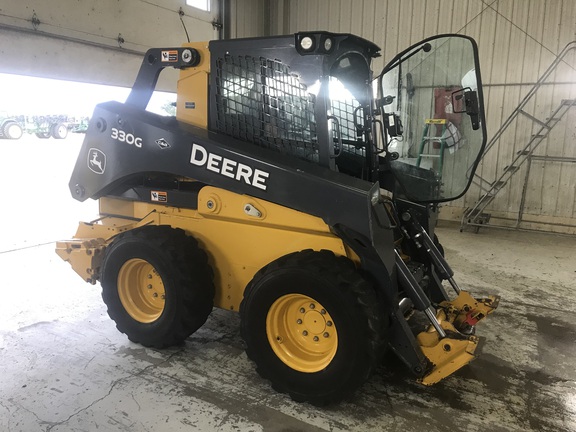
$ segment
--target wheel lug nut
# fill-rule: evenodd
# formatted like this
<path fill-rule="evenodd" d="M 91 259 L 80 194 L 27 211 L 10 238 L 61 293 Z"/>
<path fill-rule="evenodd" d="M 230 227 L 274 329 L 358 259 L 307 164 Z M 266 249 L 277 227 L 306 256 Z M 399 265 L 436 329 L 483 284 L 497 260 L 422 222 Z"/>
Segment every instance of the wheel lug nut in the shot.
<path fill-rule="evenodd" d="M 148 289 L 152 289 L 152 285 L 150 284 L 148 284 L 147 287 Z"/>
<path fill-rule="evenodd" d="M 327 321 L 326 324 L 327 326 L 331 326 L 334 324 L 330 321 Z"/>
<path fill-rule="evenodd" d="M 150 274 L 147 275 L 148 279 L 152 279 L 152 275 Z"/>
<path fill-rule="evenodd" d="M 165 299 L 165 294 L 162 294 L 161 297 L 163 299 Z"/>
<path fill-rule="evenodd" d="M 316 342 L 320 341 L 319 340 L 318 336 L 314 336 L 313 340 Z"/>
<path fill-rule="evenodd" d="M 321 309 L 320 313 L 322 314 L 326 314 L 326 310 L 325 309 Z"/>
<path fill-rule="evenodd" d="M 327 332 L 326 332 L 322 335 L 326 338 L 328 338 L 329 337 L 329 333 Z"/>
<path fill-rule="evenodd" d="M 154 298 L 158 297 L 158 293 L 153 293 L 153 297 L 156 297 Z"/>
<path fill-rule="evenodd" d="M 305 313 L 305 309 L 304 308 L 300 308 L 299 312 L 300 310 L 300 313 Z"/>
<path fill-rule="evenodd" d="M 309 307 L 311 308 L 309 309 L 315 309 L 315 304 L 311 303 Z"/>
<path fill-rule="evenodd" d="M 309 333 L 305 330 L 302 332 L 303 336 L 307 336 L 308 334 Z"/>
<path fill-rule="evenodd" d="M 302 324 L 302 320 L 300 319 L 298 319 L 297 322 L 297 324 Z"/>

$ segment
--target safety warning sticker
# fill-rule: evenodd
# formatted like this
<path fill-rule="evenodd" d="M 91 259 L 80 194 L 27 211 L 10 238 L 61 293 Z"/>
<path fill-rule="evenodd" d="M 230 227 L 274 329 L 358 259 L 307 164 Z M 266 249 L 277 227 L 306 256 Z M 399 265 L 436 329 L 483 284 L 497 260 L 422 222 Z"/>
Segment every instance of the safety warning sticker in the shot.
<path fill-rule="evenodd" d="M 164 62 L 177 62 L 178 60 L 178 51 L 176 50 L 172 50 L 168 51 L 161 51 L 161 61 Z"/>
<path fill-rule="evenodd" d="M 168 197 L 167 192 L 163 191 L 151 191 L 151 201 L 156 202 L 166 203 L 168 201 Z"/>

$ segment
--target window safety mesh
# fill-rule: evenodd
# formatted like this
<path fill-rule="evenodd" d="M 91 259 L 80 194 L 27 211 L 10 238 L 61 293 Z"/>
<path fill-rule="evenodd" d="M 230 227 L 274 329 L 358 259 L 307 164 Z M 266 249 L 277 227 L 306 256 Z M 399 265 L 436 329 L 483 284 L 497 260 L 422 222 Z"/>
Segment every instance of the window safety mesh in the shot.
<path fill-rule="evenodd" d="M 288 66 L 276 60 L 246 56 L 227 55 L 217 60 L 216 81 L 216 127 L 221 133 L 271 149 L 296 156 L 300 158 L 318 162 L 318 146 L 314 113 L 315 96 L 308 93 L 295 75 L 291 74 Z"/>
<path fill-rule="evenodd" d="M 354 113 L 357 109 L 356 116 L 359 122 L 363 120 L 363 110 L 358 108 L 359 102 L 352 98 L 347 98 L 342 100 L 331 99 L 331 111 L 333 116 L 337 117 L 339 121 L 342 145 L 342 153 L 365 157 L 365 148 L 364 141 L 358 137 L 356 125 L 354 121 Z M 335 150 L 336 154 L 340 153 L 335 126 L 333 124 L 333 135 Z"/>

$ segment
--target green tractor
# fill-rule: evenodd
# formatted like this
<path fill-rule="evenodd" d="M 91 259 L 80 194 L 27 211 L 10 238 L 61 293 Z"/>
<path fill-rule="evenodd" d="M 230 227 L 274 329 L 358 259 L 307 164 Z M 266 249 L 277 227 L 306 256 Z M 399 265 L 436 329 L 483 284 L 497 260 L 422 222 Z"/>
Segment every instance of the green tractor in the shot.
<path fill-rule="evenodd" d="M 69 118 L 65 115 L 46 115 L 44 116 L 27 116 L 25 119 L 25 129 L 27 133 L 33 134 L 42 139 L 47 139 L 51 137 L 58 139 L 64 139 L 67 137 L 69 129 Z"/>
<path fill-rule="evenodd" d="M 5 139 L 9 139 L 16 140 L 21 138 L 23 134 L 24 130 L 23 125 L 24 121 L 23 116 L 14 116 L 0 115 L 0 138 Z"/>

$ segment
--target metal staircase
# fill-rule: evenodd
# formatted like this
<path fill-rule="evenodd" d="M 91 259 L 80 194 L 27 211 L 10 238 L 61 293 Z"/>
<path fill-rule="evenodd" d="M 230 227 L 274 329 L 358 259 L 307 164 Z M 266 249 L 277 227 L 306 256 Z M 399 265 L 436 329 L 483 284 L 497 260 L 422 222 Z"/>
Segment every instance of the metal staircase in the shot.
<path fill-rule="evenodd" d="M 567 45 L 544 73 L 487 144 L 483 157 L 494 147 L 504 133 L 520 115 L 526 117 L 538 126 L 537 132 L 531 136 L 529 140 L 521 150 L 517 151 L 512 160 L 493 181 L 489 181 L 478 174 L 474 174 L 473 183 L 480 188 L 481 194 L 474 206 L 466 209 L 462 217 L 460 231 L 471 226 L 477 233 L 480 227 L 489 225 L 491 214 L 483 212 L 494 199 L 498 192 L 504 188 L 523 163 L 530 159 L 540 143 L 544 141 L 554 126 L 558 124 L 571 107 L 576 106 L 576 99 L 564 99 L 545 121 L 540 119 L 523 110 L 558 65 L 563 62 L 567 54 L 576 48 L 576 40 Z M 520 216 L 516 225 L 518 227 Z"/>

